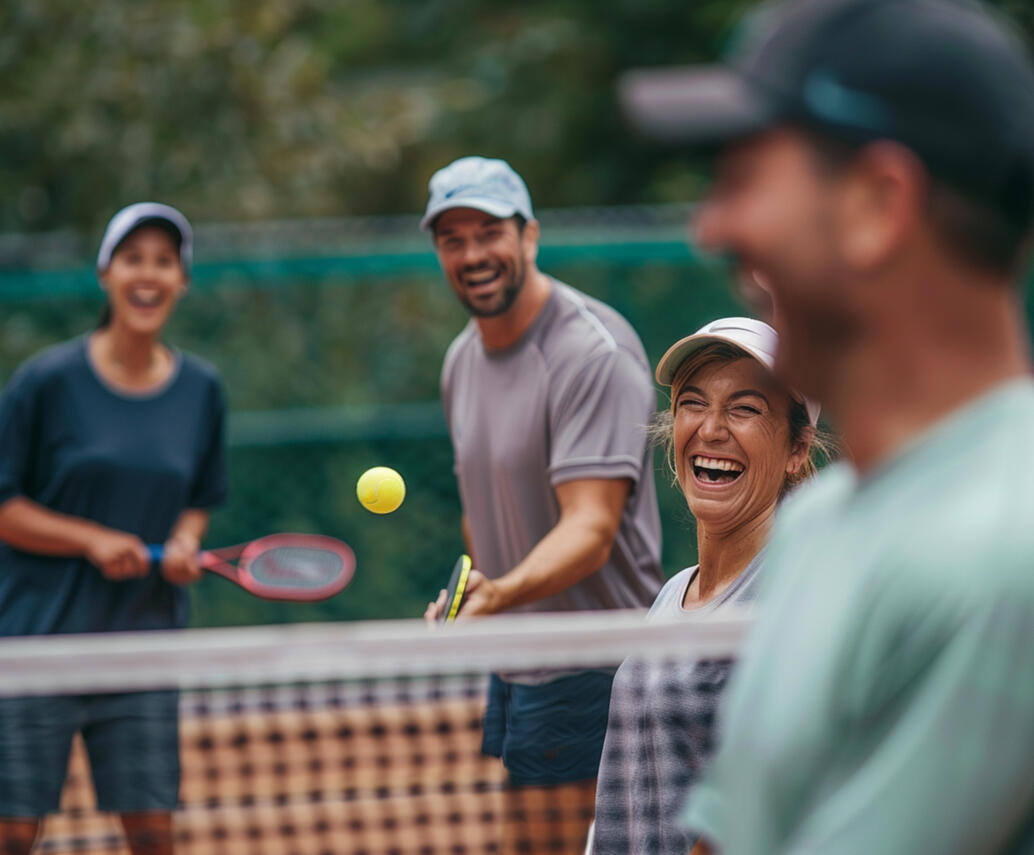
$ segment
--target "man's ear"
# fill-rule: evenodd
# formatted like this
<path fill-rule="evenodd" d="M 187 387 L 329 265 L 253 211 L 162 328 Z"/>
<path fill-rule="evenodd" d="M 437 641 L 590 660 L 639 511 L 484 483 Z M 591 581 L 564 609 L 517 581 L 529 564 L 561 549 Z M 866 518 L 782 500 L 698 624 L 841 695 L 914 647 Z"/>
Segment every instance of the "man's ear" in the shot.
<path fill-rule="evenodd" d="M 864 147 L 843 174 L 840 203 L 841 249 L 845 261 L 857 270 L 870 270 L 882 266 L 898 252 L 922 221 L 929 180 L 925 168 L 914 154 L 902 145 L 888 141 L 877 141 Z"/>

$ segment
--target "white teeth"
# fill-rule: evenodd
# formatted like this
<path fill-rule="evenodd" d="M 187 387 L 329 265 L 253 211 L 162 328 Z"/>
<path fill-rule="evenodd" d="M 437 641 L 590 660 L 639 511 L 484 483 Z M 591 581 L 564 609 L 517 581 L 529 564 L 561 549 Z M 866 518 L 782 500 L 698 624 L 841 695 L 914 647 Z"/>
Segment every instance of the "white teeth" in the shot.
<path fill-rule="evenodd" d="M 480 286 L 494 281 L 498 275 L 498 271 L 493 271 L 489 273 L 482 273 L 478 275 L 470 276 L 465 277 L 466 284 L 470 286 Z"/>
<path fill-rule="evenodd" d="M 745 467 L 734 461 L 726 459 L 714 458 L 697 455 L 692 458 L 693 465 L 702 468 L 734 472 L 742 472 Z"/>
<path fill-rule="evenodd" d="M 156 305 L 161 302 L 162 296 L 161 292 L 156 289 L 135 289 L 129 293 L 130 300 L 133 304 L 148 307 Z"/>

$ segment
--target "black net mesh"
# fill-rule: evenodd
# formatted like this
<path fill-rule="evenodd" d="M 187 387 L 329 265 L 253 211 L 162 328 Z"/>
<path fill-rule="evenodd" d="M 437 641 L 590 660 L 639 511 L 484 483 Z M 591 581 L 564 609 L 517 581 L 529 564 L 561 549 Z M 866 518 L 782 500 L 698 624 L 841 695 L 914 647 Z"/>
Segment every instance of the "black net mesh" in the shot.
<path fill-rule="evenodd" d="M 246 630 L 193 630 L 112 638 L 0 640 L 0 653 L 7 665 L 0 674 L 0 705 L 24 692 L 66 695 L 179 686 L 180 805 L 172 817 L 177 855 L 340 855 L 460 855 L 464 853 L 582 853 L 594 809 L 595 784 L 590 780 L 550 787 L 513 787 L 500 760 L 481 752 L 482 724 L 490 673 L 501 670 L 615 668 L 628 653 L 653 661 L 734 654 L 750 619 L 746 614 L 693 627 L 647 625 L 640 612 L 573 618 L 564 615 L 482 620 L 433 630 L 416 621 Z M 51 853 L 85 852 L 129 855 L 118 817 L 98 811 L 87 752 L 76 737 L 59 813 L 47 817 L 36 851 Z M 37 774 L 31 763 L 20 770 L 3 769 L 4 776 Z M 127 758 L 126 774 L 154 756 Z"/>
<path fill-rule="evenodd" d="M 520 790 L 506 800 L 506 774 L 499 760 L 479 753 L 485 678 L 473 676 L 446 681 L 399 680 L 363 686 L 339 684 L 253 690 L 188 693 L 182 698 L 182 806 L 173 819 L 178 853 L 365 853 L 369 855 L 504 852 L 504 837 L 516 837 L 515 852 L 582 851 L 585 827 L 592 814 L 591 787 L 568 804 L 520 804 Z M 65 811 L 48 819 L 41 851 L 127 853 L 116 818 L 96 812 L 85 752 L 77 745 L 64 795 Z"/>

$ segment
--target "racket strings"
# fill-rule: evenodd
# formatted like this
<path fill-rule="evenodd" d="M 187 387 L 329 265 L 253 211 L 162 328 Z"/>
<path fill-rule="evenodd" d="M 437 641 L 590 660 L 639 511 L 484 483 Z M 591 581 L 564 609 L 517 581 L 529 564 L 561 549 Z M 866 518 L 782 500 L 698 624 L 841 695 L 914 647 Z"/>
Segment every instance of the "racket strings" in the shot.
<path fill-rule="evenodd" d="M 344 569 L 344 558 L 332 550 L 308 547 L 285 545 L 272 547 L 251 558 L 248 564 L 248 571 L 258 581 L 269 586 L 321 587 L 339 577 Z"/>

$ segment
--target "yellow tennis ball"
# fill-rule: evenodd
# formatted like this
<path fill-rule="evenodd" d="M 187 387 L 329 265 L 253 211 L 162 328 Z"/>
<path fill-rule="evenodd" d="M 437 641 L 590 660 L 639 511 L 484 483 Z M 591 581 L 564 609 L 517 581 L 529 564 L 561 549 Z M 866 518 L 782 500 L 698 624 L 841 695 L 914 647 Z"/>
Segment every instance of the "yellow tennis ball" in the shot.
<path fill-rule="evenodd" d="M 398 472 L 388 467 L 373 467 L 362 474 L 357 483 L 356 491 L 359 502 L 369 511 L 379 514 L 386 514 L 395 511 L 403 502 L 406 490 L 404 481 Z"/>

